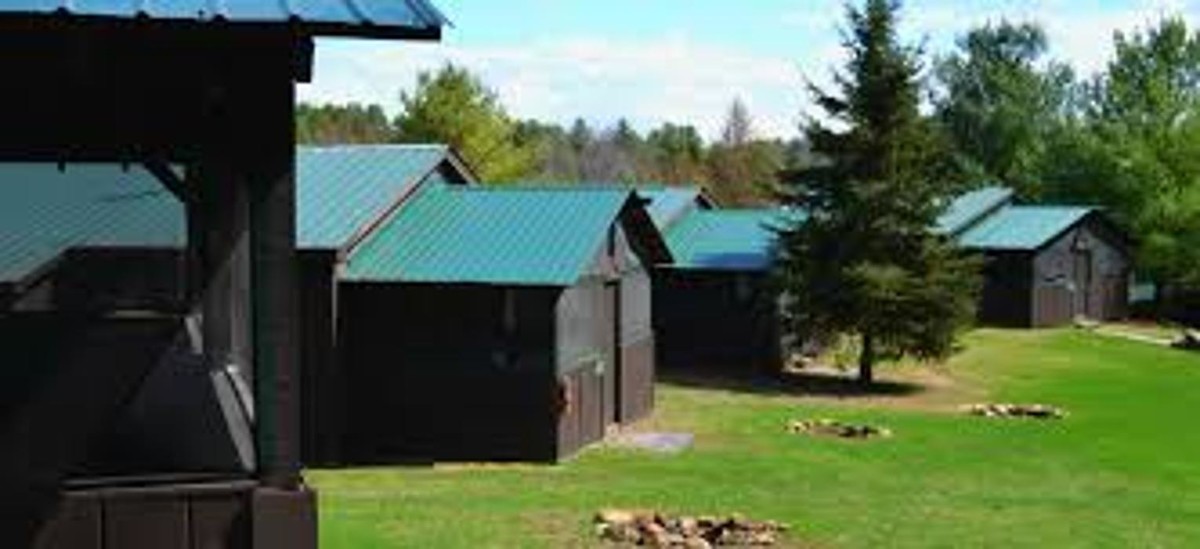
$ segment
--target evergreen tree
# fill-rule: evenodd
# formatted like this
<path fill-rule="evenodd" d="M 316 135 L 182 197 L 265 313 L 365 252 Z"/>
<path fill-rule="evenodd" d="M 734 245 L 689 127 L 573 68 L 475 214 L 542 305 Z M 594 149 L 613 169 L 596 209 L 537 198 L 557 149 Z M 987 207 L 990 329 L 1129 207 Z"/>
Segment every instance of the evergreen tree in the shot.
<path fill-rule="evenodd" d="M 892 0 L 868 0 L 862 9 L 847 5 L 849 26 L 843 40 L 851 59 L 837 78 L 837 92 L 827 93 L 814 86 L 809 88 L 833 125 L 811 118 L 804 129 L 813 151 L 826 162 L 801 171 L 785 185 L 784 200 L 806 217 L 781 231 L 780 278 L 788 298 L 788 327 L 802 342 L 834 334 L 855 334 L 861 339 L 860 381 L 871 384 L 877 360 L 908 355 L 923 359 L 943 358 L 953 350 L 957 335 L 973 318 L 979 282 L 975 261 L 960 255 L 951 242 L 931 232 L 940 209 L 953 191 L 944 174 L 946 148 L 932 124 L 919 113 L 921 64 L 919 50 L 899 44 L 896 25 L 899 2 Z"/>

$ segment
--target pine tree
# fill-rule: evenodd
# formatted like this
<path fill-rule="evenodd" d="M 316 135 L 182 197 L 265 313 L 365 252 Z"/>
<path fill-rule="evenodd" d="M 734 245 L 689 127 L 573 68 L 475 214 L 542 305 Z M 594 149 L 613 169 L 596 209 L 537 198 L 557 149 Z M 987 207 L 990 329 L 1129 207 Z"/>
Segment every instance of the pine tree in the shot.
<path fill-rule="evenodd" d="M 940 167 L 949 165 L 945 146 L 931 123 L 919 112 L 921 67 L 920 50 L 900 44 L 897 34 L 897 0 L 868 0 L 862 9 L 847 5 L 849 26 L 843 40 L 851 58 L 836 79 L 837 93 L 827 93 L 813 85 L 809 88 L 830 122 L 810 118 L 804 131 L 814 153 L 825 161 L 801 172 L 785 184 L 783 200 L 805 216 L 781 232 L 780 278 L 788 297 L 789 328 L 802 342 L 837 334 L 851 334 L 860 337 L 859 378 L 871 384 L 877 360 L 907 356 L 928 359 L 944 357 L 953 350 L 957 334 L 971 321 L 979 284 L 975 262 L 961 255 L 952 244 L 932 232 L 939 209 L 953 191 Z"/>

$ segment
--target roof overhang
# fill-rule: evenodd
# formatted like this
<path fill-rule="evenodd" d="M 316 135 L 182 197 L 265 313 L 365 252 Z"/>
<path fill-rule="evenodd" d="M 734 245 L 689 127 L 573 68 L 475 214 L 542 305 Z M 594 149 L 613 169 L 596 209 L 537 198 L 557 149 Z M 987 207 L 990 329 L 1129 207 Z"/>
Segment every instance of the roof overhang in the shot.
<path fill-rule="evenodd" d="M 206 0 L 142 0 L 138 2 L 74 2 L 70 0 L 13 0 L 0 7 L 0 23 L 16 22 L 26 26 L 41 24 L 48 26 L 68 24 L 102 26 L 110 28 L 152 26 L 177 29 L 200 28 L 250 30 L 258 32 L 270 32 L 284 29 L 301 36 L 331 36 L 415 40 L 440 40 L 442 26 L 450 24 L 449 20 L 427 0 L 322 0 L 318 2 L 293 3 L 268 0 L 242 1 L 231 8 L 229 3 Z"/>

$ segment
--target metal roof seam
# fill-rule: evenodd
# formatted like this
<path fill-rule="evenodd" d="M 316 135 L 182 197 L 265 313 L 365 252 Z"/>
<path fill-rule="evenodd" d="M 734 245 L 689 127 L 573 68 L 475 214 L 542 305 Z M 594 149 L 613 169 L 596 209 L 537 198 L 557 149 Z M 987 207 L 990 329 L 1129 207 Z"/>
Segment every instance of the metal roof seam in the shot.
<path fill-rule="evenodd" d="M 433 171 L 440 165 L 440 161 L 433 164 L 423 173 L 406 184 L 401 191 L 400 195 L 377 216 L 359 229 L 339 250 L 339 257 L 347 257 L 353 252 L 353 248 L 362 242 L 368 235 L 394 215 L 404 202 L 411 198 L 421 185 L 428 180 Z"/>

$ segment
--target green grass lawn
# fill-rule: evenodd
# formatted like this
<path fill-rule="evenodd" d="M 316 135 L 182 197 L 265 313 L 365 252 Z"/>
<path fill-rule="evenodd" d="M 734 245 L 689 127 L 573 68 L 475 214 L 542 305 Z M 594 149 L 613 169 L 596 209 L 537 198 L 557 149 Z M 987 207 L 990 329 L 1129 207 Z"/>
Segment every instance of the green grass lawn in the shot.
<path fill-rule="evenodd" d="M 967 339 L 968 349 L 944 368 L 895 367 L 881 377 L 922 383 L 928 389 L 877 397 L 813 396 L 800 389 L 723 389 L 661 384 L 656 415 L 643 427 L 696 433 L 695 449 L 668 457 L 598 447 L 561 466 L 496 466 L 313 471 L 307 476 L 320 492 L 322 547 L 594 547 L 589 518 L 599 508 L 617 506 L 696 514 L 740 512 L 752 518 L 782 520 L 793 525 L 786 547 L 1200 547 L 1200 355 L 1075 331 L 1027 332 L 979 331 Z M 872 422 L 893 429 L 894 438 L 869 442 L 822 440 L 786 434 L 786 422 L 808 416 Z M 1065 407 L 1071 414 L 1065 421 L 1044 423 L 964 417 L 955 406 L 981 400 L 1049 403 Z"/>

